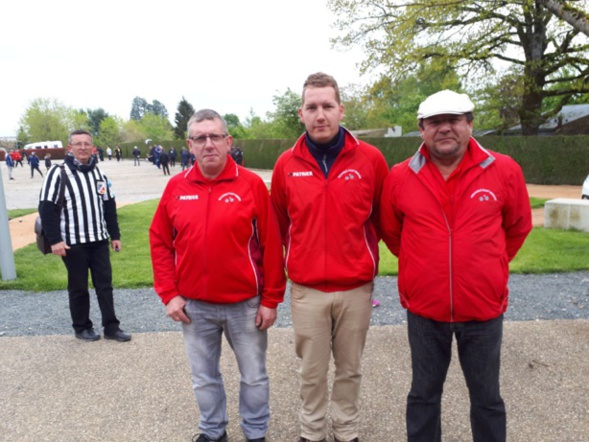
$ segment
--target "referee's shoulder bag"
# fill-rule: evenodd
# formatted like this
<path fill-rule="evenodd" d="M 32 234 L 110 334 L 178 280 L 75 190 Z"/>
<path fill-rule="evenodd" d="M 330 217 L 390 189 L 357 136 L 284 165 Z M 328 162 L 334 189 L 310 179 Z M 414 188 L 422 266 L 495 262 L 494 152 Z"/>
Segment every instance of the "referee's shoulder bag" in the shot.
<path fill-rule="evenodd" d="M 35 220 L 34 227 L 34 231 L 36 235 L 36 241 L 38 249 L 45 255 L 52 253 L 51 245 L 48 240 L 45 236 L 42 228 L 42 224 L 41 217 L 37 216 Z M 63 208 L 65 187 L 65 184 L 68 179 L 64 167 L 64 165 L 60 165 L 61 171 L 61 175 L 59 191 L 57 205 L 59 207 L 60 213 Z"/>

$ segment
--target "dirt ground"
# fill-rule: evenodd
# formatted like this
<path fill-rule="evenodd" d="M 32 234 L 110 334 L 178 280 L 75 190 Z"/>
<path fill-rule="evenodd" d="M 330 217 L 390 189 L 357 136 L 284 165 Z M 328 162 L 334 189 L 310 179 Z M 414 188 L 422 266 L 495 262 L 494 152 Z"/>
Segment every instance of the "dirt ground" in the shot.
<path fill-rule="evenodd" d="M 124 205 L 155 198 L 160 196 L 169 178 L 151 164 L 144 161 L 140 167 L 134 167 L 129 159 L 120 162 L 112 161 L 103 161 L 98 167 L 111 179 L 119 207 Z M 8 181 L 6 173 L 1 174 L 8 209 L 29 208 L 37 206 L 39 192 L 42 182 L 41 178 L 37 175 L 31 179 L 29 175 L 29 168 L 14 168 L 14 180 Z M 9 221 L 13 251 L 35 241 L 33 230 L 34 223 L 37 213 L 14 219 Z M 556 186 L 528 185 L 529 196 L 548 199 L 557 198 L 581 198 L 581 186 L 560 185 Z M 534 209 L 532 213 L 534 226 L 542 226 L 544 221 L 544 209 Z M 265 181 L 269 182 L 271 175 L 271 171 L 265 170 L 256 170 Z M 172 174 L 179 173 L 180 169 L 177 165 Z"/>

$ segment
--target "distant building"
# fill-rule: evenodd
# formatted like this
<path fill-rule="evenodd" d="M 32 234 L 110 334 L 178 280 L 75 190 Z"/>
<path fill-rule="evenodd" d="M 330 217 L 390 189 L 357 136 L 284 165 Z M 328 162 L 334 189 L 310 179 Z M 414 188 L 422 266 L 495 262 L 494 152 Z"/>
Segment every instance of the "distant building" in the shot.
<path fill-rule="evenodd" d="M 552 117 L 539 127 L 538 135 L 589 135 L 589 104 L 580 104 L 576 105 L 565 105 L 556 116 Z M 505 131 L 504 135 L 521 135 L 521 125 L 517 125 Z"/>
<path fill-rule="evenodd" d="M 360 138 L 383 138 L 398 137 L 402 136 L 402 126 L 394 126 L 389 128 L 379 129 L 374 129 L 354 130 L 350 131 L 355 137 Z"/>

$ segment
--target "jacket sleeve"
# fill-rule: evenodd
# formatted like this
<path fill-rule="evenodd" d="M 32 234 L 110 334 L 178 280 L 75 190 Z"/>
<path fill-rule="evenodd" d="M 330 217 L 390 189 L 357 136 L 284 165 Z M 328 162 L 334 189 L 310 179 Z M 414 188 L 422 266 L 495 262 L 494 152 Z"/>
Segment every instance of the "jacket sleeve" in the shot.
<path fill-rule="evenodd" d="M 508 187 L 507 193 L 510 197 L 503 210 L 503 228 L 505 232 L 506 245 L 506 249 L 509 261 L 513 259 L 523 244 L 527 236 L 532 229 L 532 224 L 531 207 L 523 173 L 519 165 L 515 161 L 510 158 L 512 166 L 508 169 L 510 176 L 504 177 Z"/>
<path fill-rule="evenodd" d="M 290 224 L 290 219 L 288 213 L 283 170 L 283 157 L 279 157 L 278 161 L 276 162 L 272 176 L 271 187 L 271 199 L 278 223 L 283 244 L 286 245 L 287 243 L 288 232 Z"/>
<path fill-rule="evenodd" d="M 168 196 L 170 193 L 170 184 L 168 184 L 158 205 L 149 230 L 150 247 L 155 291 L 166 305 L 173 298 L 180 294 L 177 288 L 175 281 L 176 268 L 175 267 L 175 249 L 173 244 L 174 234 L 174 230 L 170 219 L 168 215 L 167 206 Z"/>
<path fill-rule="evenodd" d="M 111 199 L 104 201 L 104 216 L 108 232 L 112 240 L 120 240 L 120 233 L 117 214 L 116 203 L 114 199 Z"/>
<path fill-rule="evenodd" d="M 260 245 L 263 257 L 264 286 L 261 298 L 261 305 L 270 308 L 275 308 L 283 301 L 286 284 L 286 279 L 284 267 L 283 248 L 279 225 L 266 186 L 260 178 L 256 185 L 256 203 L 259 215 L 258 221 L 259 229 Z"/>
<path fill-rule="evenodd" d="M 381 219 L 380 212 L 381 198 L 384 181 L 386 179 L 388 172 L 388 166 L 384 157 L 380 151 L 379 150 L 377 156 L 372 163 L 375 165 L 375 186 L 373 198 L 373 212 L 371 216 L 371 219 L 375 228 L 379 239 L 382 239 Z"/>
<path fill-rule="evenodd" d="M 402 216 L 397 212 L 396 203 L 395 187 L 394 183 L 395 179 L 394 174 L 396 168 L 393 167 L 384 181 L 381 197 L 380 212 L 380 225 L 382 234 L 382 238 L 388 248 L 395 256 L 399 255 L 400 248 L 402 225 Z"/>

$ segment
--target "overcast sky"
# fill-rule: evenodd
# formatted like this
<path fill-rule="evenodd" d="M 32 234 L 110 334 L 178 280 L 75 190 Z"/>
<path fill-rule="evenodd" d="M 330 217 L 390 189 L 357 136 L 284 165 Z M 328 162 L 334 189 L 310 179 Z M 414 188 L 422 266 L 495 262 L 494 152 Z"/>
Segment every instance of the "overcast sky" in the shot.
<path fill-rule="evenodd" d="M 100 2 L 81 0 L 21 0 L 1 2 L 0 11 L 0 136 L 16 135 L 18 123 L 31 101 L 37 98 L 54 98 L 69 108 L 100 109 L 128 120 L 133 98 L 139 96 L 150 102 L 157 99 L 166 106 L 172 121 L 179 101 L 184 97 L 196 108 L 213 108 L 222 114 L 235 113 L 243 121 L 252 109 L 260 118 L 273 109 L 272 96 L 282 94 L 289 88 L 298 94 L 307 75 L 318 70 L 332 74 L 341 86 L 368 81 L 360 77 L 357 65 L 363 57 L 360 50 L 343 52 L 332 49 L 328 39 L 337 33 L 332 26 L 336 17 L 328 11 L 325 0 L 242 0 L 192 1 L 168 0 L 156 2 L 129 0 L 105 0 Z"/>

